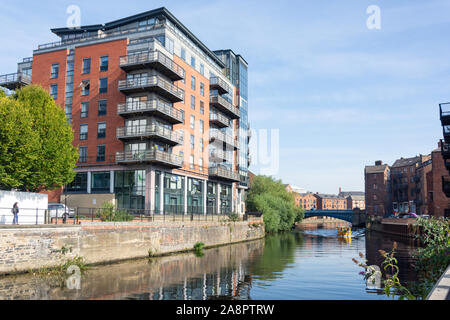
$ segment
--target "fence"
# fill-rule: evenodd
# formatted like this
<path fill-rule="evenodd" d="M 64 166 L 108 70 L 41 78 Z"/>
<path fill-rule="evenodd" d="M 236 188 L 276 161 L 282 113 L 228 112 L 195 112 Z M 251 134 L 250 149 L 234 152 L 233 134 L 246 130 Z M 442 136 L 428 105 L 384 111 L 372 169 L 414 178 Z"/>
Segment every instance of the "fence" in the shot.
<path fill-rule="evenodd" d="M 35 208 L 19 208 L 18 219 L 17 223 L 20 225 L 35 225 L 44 224 L 47 210 L 43 209 Z M 14 216 L 12 212 L 12 208 L 0 208 L 0 225 L 12 225 L 13 223 Z"/>

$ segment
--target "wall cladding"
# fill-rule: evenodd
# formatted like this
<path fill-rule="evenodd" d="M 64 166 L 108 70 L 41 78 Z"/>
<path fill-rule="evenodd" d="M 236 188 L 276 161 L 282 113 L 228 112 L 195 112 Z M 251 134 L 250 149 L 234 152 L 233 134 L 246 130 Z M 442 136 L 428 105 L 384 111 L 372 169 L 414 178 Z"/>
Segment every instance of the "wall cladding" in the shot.
<path fill-rule="evenodd" d="M 26 272 L 32 269 L 56 266 L 75 256 L 81 256 L 90 264 L 107 263 L 130 259 L 143 258 L 148 257 L 149 250 L 158 255 L 173 253 L 188 250 L 192 250 L 195 243 L 202 242 L 207 246 L 216 246 L 264 238 L 265 234 L 264 226 L 251 224 L 247 222 L 237 222 L 235 223 L 173 223 L 169 224 L 147 223 L 115 223 L 89 224 L 80 226 L 51 228 L 47 227 L 40 227 L 24 229 L 0 229 L 0 274 L 5 274 Z M 60 250 L 64 248 L 72 250 L 64 255 Z"/>

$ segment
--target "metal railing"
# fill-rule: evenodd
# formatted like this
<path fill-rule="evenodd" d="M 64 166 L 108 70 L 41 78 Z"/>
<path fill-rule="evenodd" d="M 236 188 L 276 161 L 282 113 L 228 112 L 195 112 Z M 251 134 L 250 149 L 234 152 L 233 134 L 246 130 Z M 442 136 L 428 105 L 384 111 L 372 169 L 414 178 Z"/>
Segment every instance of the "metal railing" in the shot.
<path fill-rule="evenodd" d="M 170 129 L 154 124 L 150 125 L 140 126 L 135 126 L 117 127 L 117 138 L 120 139 L 132 138 L 141 137 L 158 137 L 166 139 L 171 141 L 177 144 L 182 144 L 182 139 L 177 133 Z"/>
<path fill-rule="evenodd" d="M 48 211 L 47 209 L 37 208 L 21 208 L 19 203 L 19 212 L 17 216 L 17 221 L 16 225 L 39 225 L 44 224 Z M 5 225 L 14 225 L 14 216 L 12 212 L 12 207 L 8 208 L 0 207 L 0 226 Z"/>
<path fill-rule="evenodd" d="M 107 38 L 125 35 L 163 28 L 165 26 L 165 22 L 161 22 L 150 26 L 142 26 L 138 27 L 119 30 L 116 31 L 104 32 L 94 35 L 78 38 L 73 39 L 69 39 L 48 43 L 46 44 L 38 45 L 38 50 L 48 49 L 56 47 L 74 44 L 78 43 L 104 39 Z"/>
<path fill-rule="evenodd" d="M 211 95 L 210 98 L 210 104 L 217 106 L 219 106 L 231 113 L 239 119 L 241 114 L 239 109 L 235 107 L 228 101 L 221 96 L 219 95 Z"/>
<path fill-rule="evenodd" d="M 227 179 L 235 181 L 240 181 L 240 176 L 237 172 L 227 169 L 219 167 L 211 167 L 213 168 L 209 168 L 209 175 Z"/>
<path fill-rule="evenodd" d="M 20 73 L 15 73 L 3 75 L 0 75 L 0 86 L 1 84 L 14 83 L 19 82 L 25 84 L 31 84 L 32 78 L 32 77 L 24 73 L 18 72 Z"/>
<path fill-rule="evenodd" d="M 181 89 L 160 77 L 158 76 L 150 76 L 148 77 L 143 77 L 139 79 L 133 79 L 119 80 L 118 85 L 118 90 L 127 90 L 139 88 L 154 87 L 159 87 L 165 90 L 171 94 L 177 97 L 178 99 L 183 100 L 184 96 L 184 90 Z"/>
<path fill-rule="evenodd" d="M 177 155 L 167 153 L 167 152 L 156 150 L 146 150 L 148 151 L 130 152 L 120 152 L 116 153 L 116 163 L 125 163 L 148 162 L 160 162 L 169 164 L 178 167 L 183 167 L 183 158 Z"/>
<path fill-rule="evenodd" d="M 220 113 L 216 113 L 212 112 L 210 114 L 210 121 L 218 122 L 224 126 L 224 127 L 228 127 L 229 125 L 229 120 L 227 117 Z"/>
<path fill-rule="evenodd" d="M 210 87 L 220 86 L 219 87 L 224 91 L 228 93 L 231 91 L 231 90 L 227 83 L 220 78 L 218 77 L 211 77 L 210 80 Z"/>
<path fill-rule="evenodd" d="M 119 58 L 119 66 L 122 67 L 151 63 L 157 62 L 164 66 L 171 71 L 177 75 L 178 77 L 183 79 L 185 75 L 185 72 L 183 68 L 177 64 L 171 59 L 161 52 L 157 50 L 148 52 L 123 56 Z"/>
<path fill-rule="evenodd" d="M 231 136 L 227 135 L 216 129 L 210 129 L 210 140 L 216 140 L 221 141 L 235 148 L 239 149 L 240 145 L 240 144 L 239 140 L 236 139 Z"/>
<path fill-rule="evenodd" d="M 438 106 L 440 106 L 440 113 L 441 117 L 446 116 L 450 116 L 450 102 L 446 103 L 442 103 Z"/>
<path fill-rule="evenodd" d="M 214 159 L 225 160 L 229 162 L 232 162 L 232 158 L 234 158 L 226 152 L 225 152 L 222 150 L 214 150 L 210 152 L 210 158 Z"/>
<path fill-rule="evenodd" d="M 140 113 L 145 112 L 158 111 L 176 120 L 181 123 L 183 121 L 182 117 L 181 112 L 169 104 L 157 99 L 152 100 L 143 102 L 134 102 L 130 103 L 118 104 L 118 115 L 133 113 Z"/>

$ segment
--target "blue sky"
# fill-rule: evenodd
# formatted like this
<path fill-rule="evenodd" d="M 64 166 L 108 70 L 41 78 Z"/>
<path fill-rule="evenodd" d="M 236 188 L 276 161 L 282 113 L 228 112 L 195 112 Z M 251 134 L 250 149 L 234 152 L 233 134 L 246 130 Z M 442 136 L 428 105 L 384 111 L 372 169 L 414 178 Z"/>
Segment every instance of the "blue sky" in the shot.
<path fill-rule="evenodd" d="M 249 63 L 249 117 L 253 129 L 280 129 L 280 168 L 276 176 L 285 182 L 304 187 L 312 191 L 336 193 L 341 186 L 344 190 L 364 190 L 364 166 L 380 159 L 390 164 L 398 158 L 426 154 L 437 146 L 437 141 L 442 137 L 437 104 L 450 100 L 450 41 L 450 1 L 440 0 L 417 1 L 413 0 L 281 1 L 199 1 L 63 1 L 1 1 L 0 24 L 6 45 L 0 49 L 0 74 L 14 72 L 19 59 L 30 56 L 37 45 L 58 40 L 48 29 L 55 27 L 65 27 L 67 18 L 66 8 L 73 3 L 81 8 L 82 24 L 94 24 L 106 22 L 163 6 L 167 8 L 211 49 L 231 48 L 244 56 Z M 378 5 L 381 10 L 381 30 L 369 30 L 366 26 L 367 15 L 366 10 L 369 5 Z"/>

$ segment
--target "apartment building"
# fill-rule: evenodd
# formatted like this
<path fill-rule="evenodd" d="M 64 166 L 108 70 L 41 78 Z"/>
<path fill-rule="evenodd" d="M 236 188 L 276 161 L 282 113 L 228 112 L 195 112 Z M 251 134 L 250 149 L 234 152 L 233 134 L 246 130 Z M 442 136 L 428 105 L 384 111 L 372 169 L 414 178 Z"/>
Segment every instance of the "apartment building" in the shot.
<path fill-rule="evenodd" d="M 390 185 L 391 181 L 390 170 L 389 166 L 381 161 L 376 161 L 375 165 L 367 166 L 365 168 L 365 199 L 366 213 L 369 215 L 374 215 L 383 217 L 387 214 L 391 213 L 391 187 Z"/>
<path fill-rule="evenodd" d="M 346 199 L 347 201 L 347 208 L 348 210 L 352 210 L 358 208 L 362 210 L 365 210 L 365 194 L 364 192 L 356 191 L 343 191 L 340 187 L 338 196 Z"/>
<path fill-rule="evenodd" d="M 103 24 L 84 26 L 78 29 L 60 28 L 50 30 L 60 37 L 60 41 L 39 45 L 31 57 L 20 63 L 17 74 L 0 77 L 0 85 L 12 89 L 32 83 L 42 85 L 64 109 L 75 134 L 74 145 L 79 148 L 80 156 L 77 164 L 75 180 L 60 193 L 52 194 L 52 201 L 63 200 L 73 207 L 99 207 L 105 202 L 114 202 L 119 208 L 151 211 L 157 213 L 245 213 L 245 194 L 248 187 L 249 146 L 248 101 L 248 65 L 241 55 L 236 55 L 230 50 L 211 51 L 167 9 L 160 8 Z"/>
<path fill-rule="evenodd" d="M 339 195 L 332 195 L 315 193 L 314 195 L 317 201 L 317 210 L 347 210 L 347 200 L 344 198 L 337 196 Z"/>
<path fill-rule="evenodd" d="M 298 193 L 294 192 L 295 202 L 297 207 L 300 207 L 307 211 L 312 210 L 316 210 L 317 208 L 317 199 L 313 193 Z"/>

